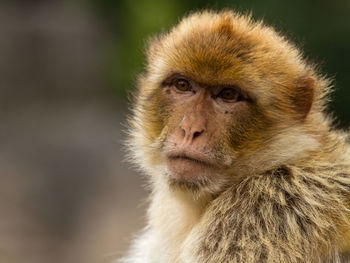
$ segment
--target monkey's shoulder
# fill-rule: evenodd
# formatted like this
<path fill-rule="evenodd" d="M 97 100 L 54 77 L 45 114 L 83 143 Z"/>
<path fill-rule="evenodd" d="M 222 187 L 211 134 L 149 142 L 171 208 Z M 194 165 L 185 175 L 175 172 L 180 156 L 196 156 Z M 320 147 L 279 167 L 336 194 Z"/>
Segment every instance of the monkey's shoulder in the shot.
<path fill-rule="evenodd" d="M 328 258 L 333 258 L 340 252 L 348 251 L 350 247 L 350 226 L 348 222 L 348 205 L 347 198 L 350 192 L 350 168 L 346 165 L 335 165 L 312 167 L 287 165 L 270 170 L 263 174 L 249 177 L 242 181 L 238 186 L 228 189 L 216 198 L 208 208 L 199 225 L 193 230 L 193 236 L 188 238 L 187 242 L 194 245 L 197 256 L 201 258 L 202 262 L 257 262 L 252 260 L 258 259 L 262 262 L 319 262 Z"/>

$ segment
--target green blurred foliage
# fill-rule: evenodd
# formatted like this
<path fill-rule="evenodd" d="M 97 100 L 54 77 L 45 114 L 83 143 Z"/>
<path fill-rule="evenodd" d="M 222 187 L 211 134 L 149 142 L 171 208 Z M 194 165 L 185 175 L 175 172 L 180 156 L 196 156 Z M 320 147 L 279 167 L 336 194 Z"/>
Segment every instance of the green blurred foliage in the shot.
<path fill-rule="evenodd" d="M 146 40 L 157 33 L 167 30 L 185 14 L 207 8 L 215 9 L 230 8 L 243 12 L 252 12 L 254 18 L 263 19 L 274 26 L 302 47 L 306 56 L 321 65 L 322 71 L 335 78 L 336 91 L 333 96 L 334 102 L 331 107 L 341 119 L 341 126 L 348 126 L 350 122 L 350 89 L 346 87 L 350 85 L 350 76 L 348 68 L 348 61 L 350 61 L 350 0 L 320 0 L 314 1 L 296 0 L 292 1 L 270 0 L 218 0 L 214 1 L 208 0 L 150 0 L 146 1 L 136 0 L 89 0 L 100 12 L 102 18 L 107 22 L 107 26 L 111 31 L 113 36 L 109 44 L 107 53 L 110 65 L 108 74 L 110 86 L 119 94 L 123 94 L 135 85 L 135 76 L 142 71 L 144 60 L 143 50 L 146 44 Z"/>
<path fill-rule="evenodd" d="M 144 49 L 149 38 L 156 33 L 163 30 L 167 30 L 172 24 L 176 23 L 184 8 L 180 1 L 173 0 L 165 1 L 160 0 L 138 1 L 131 1 L 123 0 L 119 1 L 107 0 L 90 0 L 97 6 L 108 23 L 108 27 L 112 32 L 113 37 L 110 41 L 107 52 L 108 58 L 110 64 L 108 73 L 109 83 L 115 90 L 119 94 L 125 95 L 126 91 L 130 89 L 131 86 L 135 86 L 135 81 L 138 73 L 142 71 L 142 66 L 144 62 Z"/>

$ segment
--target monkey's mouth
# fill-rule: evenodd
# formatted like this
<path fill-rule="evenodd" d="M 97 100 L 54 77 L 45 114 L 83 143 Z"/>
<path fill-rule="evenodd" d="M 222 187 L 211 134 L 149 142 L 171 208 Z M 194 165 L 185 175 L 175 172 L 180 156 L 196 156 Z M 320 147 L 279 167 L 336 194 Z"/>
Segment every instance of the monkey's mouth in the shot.
<path fill-rule="evenodd" d="M 198 157 L 184 154 L 173 154 L 167 156 L 167 160 L 166 163 L 170 173 L 170 176 L 175 179 L 186 180 L 192 180 L 197 177 L 205 176 L 214 171 L 217 166 L 213 161 Z"/>
<path fill-rule="evenodd" d="M 214 164 L 210 163 L 210 162 L 200 159 L 195 158 L 185 155 L 172 155 L 167 157 L 172 160 L 180 160 L 186 161 L 193 162 L 197 164 L 209 167 L 214 167 Z"/>

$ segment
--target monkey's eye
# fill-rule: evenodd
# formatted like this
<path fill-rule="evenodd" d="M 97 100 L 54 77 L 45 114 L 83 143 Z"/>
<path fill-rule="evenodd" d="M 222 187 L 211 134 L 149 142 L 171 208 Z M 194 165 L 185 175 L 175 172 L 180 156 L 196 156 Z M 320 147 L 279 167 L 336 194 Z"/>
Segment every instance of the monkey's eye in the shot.
<path fill-rule="evenodd" d="M 191 90 L 191 86 L 189 82 L 187 80 L 183 79 L 177 79 L 174 84 L 175 87 L 179 90 L 183 92 L 189 91 Z"/>
<path fill-rule="evenodd" d="M 232 101 L 238 101 L 240 97 L 240 96 L 239 92 L 232 88 L 225 88 L 218 94 L 218 98 L 219 97 L 225 100 Z"/>

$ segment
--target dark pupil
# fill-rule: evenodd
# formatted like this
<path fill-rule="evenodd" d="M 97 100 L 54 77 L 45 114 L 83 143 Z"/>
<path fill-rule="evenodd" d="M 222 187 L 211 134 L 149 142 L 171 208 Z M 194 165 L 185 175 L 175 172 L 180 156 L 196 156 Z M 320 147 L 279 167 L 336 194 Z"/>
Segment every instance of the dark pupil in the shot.
<path fill-rule="evenodd" d="M 180 80 L 179 82 L 178 80 L 177 87 L 181 90 L 187 90 L 188 86 L 188 83 L 186 81 L 182 80 Z"/>
<path fill-rule="evenodd" d="M 225 89 L 222 93 L 222 97 L 226 99 L 233 99 L 235 97 L 235 93 L 230 89 Z"/>

